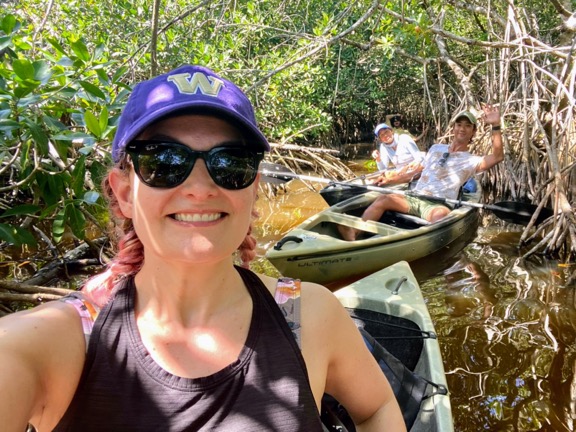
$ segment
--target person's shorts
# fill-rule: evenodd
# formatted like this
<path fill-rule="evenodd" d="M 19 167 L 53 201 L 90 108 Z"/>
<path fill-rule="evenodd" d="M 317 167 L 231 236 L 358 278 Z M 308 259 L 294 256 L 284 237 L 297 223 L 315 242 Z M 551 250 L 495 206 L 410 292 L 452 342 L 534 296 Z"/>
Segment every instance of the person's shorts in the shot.
<path fill-rule="evenodd" d="M 434 210 L 438 208 L 447 208 L 451 210 L 451 207 L 438 203 L 438 202 L 416 197 L 409 196 L 405 196 L 407 203 L 408 201 L 409 209 L 408 213 L 426 220 L 428 220 L 427 216 Z"/>

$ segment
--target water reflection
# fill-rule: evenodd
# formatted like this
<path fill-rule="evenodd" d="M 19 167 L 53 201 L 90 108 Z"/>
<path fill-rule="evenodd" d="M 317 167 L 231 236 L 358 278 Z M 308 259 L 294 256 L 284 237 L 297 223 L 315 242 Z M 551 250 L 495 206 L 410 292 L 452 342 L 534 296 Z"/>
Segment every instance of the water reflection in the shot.
<path fill-rule="evenodd" d="M 576 414 L 576 332 L 575 287 L 565 285 L 572 268 L 544 259 L 520 260 L 517 245 L 521 233 L 500 227 L 497 220 L 485 220 L 476 237 L 460 253 L 442 255 L 415 263 L 412 267 L 420 283 L 438 332 L 450 389 L 456 430 L 465 432 L 494 431 L 574 431 Z M 271 275 L 275 271 L 263 257 L 265 250 L 276 242 L 292 227 L 326 207 L 320 196 L 298 181 L 291 181 L 287 192 L 275 200 L 261 199 L 258 204 L 262 217 L 255 228 L 260 241 L 259 259 L 256 265 Z"/>
<path fill-rule="evenodd" d="M 459 261 L 439 274 L 420 283 L 425 296 L 430 302 L 430 308 L 442 348 L 457 430 L 468 431 L 486 430 L 499 431 L 572 431 L 574 427 L 574 370 L 575 360 L 574 339 L 576 326 L 573 289 L 562 285 L 568 275 L 556 262 L 535 259 L 527 261 L 520 260 L 517 246 L 520 233 L 506 231 L 501 228 L 480 229 L 476 239 L 459 254 Z"/>

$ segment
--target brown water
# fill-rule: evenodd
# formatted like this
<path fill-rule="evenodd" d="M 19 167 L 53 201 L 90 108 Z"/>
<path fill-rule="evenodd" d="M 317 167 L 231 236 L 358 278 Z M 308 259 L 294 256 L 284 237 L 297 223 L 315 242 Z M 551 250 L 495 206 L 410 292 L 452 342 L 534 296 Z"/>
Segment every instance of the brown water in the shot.
<path fill-rule="evenodd" d="M 516 247 L 521 232 L 500 226 L 496 219 L 486 217 L 474 240 L 455 256 L 436 256 L 418 263 L 412 267 L 420 283 L 439 336 L 450 391 L 456 430 L 465 432 L 494 431 L 574 431 L 576 414 L 576 309 L 575 286 L 566 287 L 565 282 L 573 269 L 553 261 L 535 258 L 523 262 Z M 270 275 L 276 271 L 263 257 L 264 253 L 292 227 L 326 207 L 320 196 L 310 191 L 300 181 L 291 181 L 286 193 L 273 200 L 261 198 L 258 204 L 261 217 L 255 230 L 260 241 L 259 258 L 256 265 Z"/>

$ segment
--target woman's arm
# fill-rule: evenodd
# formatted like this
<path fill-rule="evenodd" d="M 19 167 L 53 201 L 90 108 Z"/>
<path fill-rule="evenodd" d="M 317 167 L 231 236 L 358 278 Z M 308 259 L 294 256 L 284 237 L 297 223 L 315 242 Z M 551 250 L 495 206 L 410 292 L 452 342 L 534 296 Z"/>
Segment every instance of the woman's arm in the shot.
<path fill-rule="evenodd" d="M 312 386 L 317 399 L 325 392 L 333 396 L 345 407 L 360 431 L 381 431 L 385 429 L 389 431 L 405 431 L 405 424 L 399 407 L 392 390 L 384 374 L 365 344 L 353 321 L 335 296 L 324 288 L 313 284 L 302 284 L 302 329 L 303 351 L 306 361 Z"/>
<path fill-rule="evenodd" d="M 59 302 L 53 302 L 30 310 L 9 315 L 0 319 L 0 390 L 0 416 L 3 426 L 2 430 L 8 432 L 24 432 L 28 423 L 32 423 L 38 431 L 49 431 L 53 429 L 69 405 L 79 380 L 83 365 L 85 346 L 80 320 L 75 310 L 69 305 Z"/>

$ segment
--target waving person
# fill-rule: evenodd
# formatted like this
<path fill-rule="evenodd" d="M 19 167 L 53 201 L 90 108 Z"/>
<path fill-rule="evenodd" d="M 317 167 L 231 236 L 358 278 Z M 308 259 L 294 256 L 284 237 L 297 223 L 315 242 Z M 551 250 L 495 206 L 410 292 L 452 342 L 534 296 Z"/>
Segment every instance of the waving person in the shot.
<path fill-rule="evenodd" d="M 123 111 L 113 145 L 113 166 L 104 183 L 112 212 L 124 234 L 119 243 L 119 251 L 106 272 L 88 281 L 82 290 L 69 297 L 0 319 L 0 416 L 3 432 L 23 432 L 28 422 L 39 431 L 264 431 L 322 431 L 319 413 L 320 401 L 325 392 L 342 402 L 361 431 L 406 430 L 390 386 L 353 323 L 336 298 L 322 286 L 258 275 L 245 268 L 254 255 L 255 241 L 251 234 L 259 178 L 258 167 L 269 145 L 256 123 L 251 103 L 236 85 L 201 66 L 185 66 L 137 85 Z M 299 326 L 287 321 L 283 310 L 301 304 Z M 237 253 L 245 266 L 234 265 Z"/>

